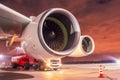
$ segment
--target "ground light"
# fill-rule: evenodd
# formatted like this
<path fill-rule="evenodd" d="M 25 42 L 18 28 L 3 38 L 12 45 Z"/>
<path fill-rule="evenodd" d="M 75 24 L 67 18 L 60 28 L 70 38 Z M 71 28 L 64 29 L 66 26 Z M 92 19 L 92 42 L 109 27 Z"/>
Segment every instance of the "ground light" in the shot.
<path fill-rule="evenodd" d="M 120 64 L 120 59 L 117 59 L 115 62 L 118 64 Z"/>
<path fill-rule="evenodd" d="M 1 59 L 5 58 L 4 57 L 1 53 L 0 58 Z"/>

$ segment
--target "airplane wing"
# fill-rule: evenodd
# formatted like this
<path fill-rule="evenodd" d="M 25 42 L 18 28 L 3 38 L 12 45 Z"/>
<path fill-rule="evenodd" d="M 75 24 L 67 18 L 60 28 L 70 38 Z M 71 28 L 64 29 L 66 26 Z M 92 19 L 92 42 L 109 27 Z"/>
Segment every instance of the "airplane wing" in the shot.
<path fill-rule="evenodd" d="M 24 25 L 25 24 L 27 24 L 32 20 L 27 17 L 9 8 L 1 4 L 0 5 L 0 25 L 1 25 L 5 24 L 9 26 L 10 25 L 14 25 L 20 23 Z"/>
<path fill-rule="evenodd" d="M 27 17 L 11 9 L 7 7 L 2 4 L 0 4 L 0 41 L 8 41 L 9 39 L 9 46 L 13 45 L 11 44 L 16 40 L 14 40 L 17 35 L 17 39 L 18 37 L 18 36 L 20 32 L 20 30 L 24 29 L 25 26 L 30 22 L 32 22 L 30 21 L 32 20 Z M 14 34 L 17 34 L 15 37 Z"/>
<path fill-rule="evenodd" d="M 0 35 L 2 31 L 2 36 L 5 32 L 5 34 L 12 34 L 12 35 L 16 34 L 15 31 L 12 30 L 16 30 L 17 33 L 20 28 L 24 29 L 25 26 L 30 22 L 31 22 L 31 19 L 13 10 L 7 7 L 2 4 L 0 4 L 0 28 L 1 26 L 0 31 Z"/>

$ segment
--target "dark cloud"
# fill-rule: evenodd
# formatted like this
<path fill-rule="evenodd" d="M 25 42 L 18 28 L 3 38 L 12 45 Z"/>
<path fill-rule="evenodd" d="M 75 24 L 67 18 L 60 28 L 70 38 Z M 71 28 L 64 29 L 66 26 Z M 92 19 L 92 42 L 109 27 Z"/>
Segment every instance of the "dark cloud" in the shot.
<path fill-rule="evenodd" d="M 96 0 L 97 3 L 102 4 L 106 4 L 112 1 L 113 0 Z"/>

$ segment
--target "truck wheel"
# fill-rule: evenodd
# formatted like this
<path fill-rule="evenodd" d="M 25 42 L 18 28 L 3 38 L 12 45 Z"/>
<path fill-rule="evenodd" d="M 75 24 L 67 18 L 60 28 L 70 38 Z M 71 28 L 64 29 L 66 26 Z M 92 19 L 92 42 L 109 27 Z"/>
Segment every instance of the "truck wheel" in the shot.
<path fill-rule="evenodd" d="M 25 63 L 24 66 L 24 70 L 29 70 L 30 66 L 30 64 L 29 63 Z"/>
<path fill-rule="evenodd" d="M 32 65 L 34 66 L 32 66 L 34 70 L 38 70 L 39 69 L 39 65 L 35 64 Z"/>
<path fill-rule="evenodd" d="M 14 68 L 15 70 L 18 66 L 18 64 L 14 63 L 12 65 L 13 70 Z"/>
<path fill-rule="evenodd" d="M 57 71 L 57 68 L 52 69 L 56 71 Z"/>

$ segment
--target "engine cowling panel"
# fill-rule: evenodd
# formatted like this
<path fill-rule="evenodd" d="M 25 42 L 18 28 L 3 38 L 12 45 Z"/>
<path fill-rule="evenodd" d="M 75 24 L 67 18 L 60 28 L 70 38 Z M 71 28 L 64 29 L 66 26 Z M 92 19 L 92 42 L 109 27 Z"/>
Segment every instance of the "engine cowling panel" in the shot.
<path fill-rule="evenodd" d="M 21 46 L 24 48 L 27 53 L 35 58 L 39 59 L 43 59 L 58 58 L 63 57 L 72 53 L 75 49 L 78 44 L 80 35 L 80 28 L 78 23 L 75 17 L 68 11 L 64 9 L 58 8 L 54 8 L 45 11 L 34 19 L 25 29 L 22 35 L 22 39 L 23 39 Z"/>

